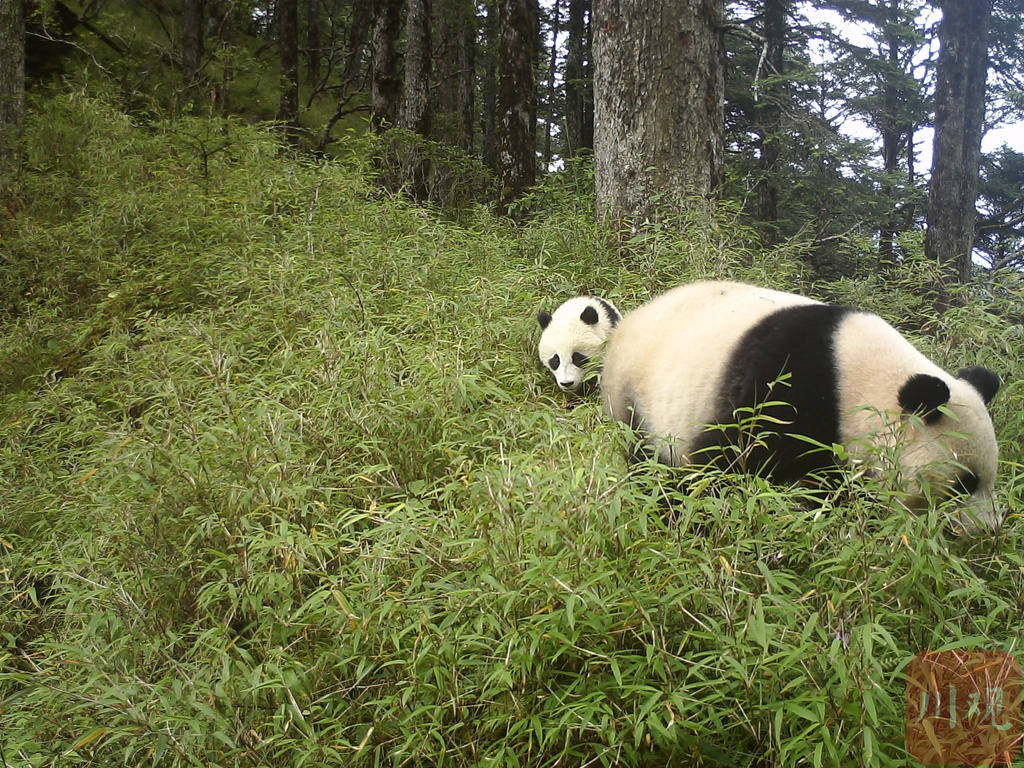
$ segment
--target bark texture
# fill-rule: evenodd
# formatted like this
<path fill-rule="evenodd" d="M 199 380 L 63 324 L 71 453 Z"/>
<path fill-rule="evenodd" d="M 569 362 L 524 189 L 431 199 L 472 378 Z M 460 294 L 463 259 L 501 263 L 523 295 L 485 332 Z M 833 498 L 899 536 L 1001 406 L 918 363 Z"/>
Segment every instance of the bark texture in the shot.
<path fill-rule="evenodd" d="M 429 139 L 431 119 L 429 93 L 431 67 L 430 0 L 408 0 L 407 11 L 405 69 L 403 127 Z"/>
<path fill-rule="evenodd" d="M 764 0 L 762 13 L 761 32 L 764 39 L 764 67 L 760 74 L 761 81 L 758 87 L 757 124 L 759 145 L 758 174 L 755 190 L 756 218 L 762 223 L 774 224 L 778 219 L 778 192 L 777 179 L 781 154 L 782 130 L 782 105 L 785 93 L 783 84 L 786 38 L 788 31 L 788 15 L 791 4 L 790 0 Z M 777 233 L 773 227 L 765 231 L 765 242 L 775 242 Z"/>
<path fill-rule="evenodd" d="M 289 137 L 294 142 L 298 140 L 297 132 L 299 125 L 299 57 L 298 0 L 276 0 L 275 18 L 281 70 L 280 83 L 280 99 L 278 113 L 278 119 L 286 125 Z"/>
<path fill-rule="evenodd" d="M 481 88 L 482 106 L 482 153 L 484 164 L 497 175 L 498 171 L 498 121 L 496 117 L 498 101 L 498 52 L 500 37 L 499 0 L 486 0 L 483 5 L 486 9 L 483 30 L 484 42 L 481 49 L 484 58 Z"/>
<path fill-rule="evenodd" d="M 510 204 L 534 183 L 536 171 L 535 142 L 532 130 L 535 107 L 535 89 L 533 63 L 536 34 L 537 6 L 535 0 L 501 0 L 499 23 L 500 31 L 498 69 L 498 169 L 500 186 L 498 208 L 500 214 L 507 213 Z"/>
<path fill-rule="evenodd" d="M 593 24 L 595 125 L 594 132 L 595 176 L 598 217 L 603 220 L 634 222 L 684 208 L 706 209 L 717 196 L 723 180 L 725 59 L 722 35 L 723 0 L 594 0 Z"/>
<path fill-rule="evenodd" d="M 182 64 L 185 89 L 194 109 L 198 106 L 197 101 L 200 97 L 199 88 L 201 81 L 201 62 L 203 54 L 203 26 L 204 4 L 203 0 L 182 0 Z"/>
<path fill-rule="evenodd" d="M 474 128 L 476 116 L 475 107 L 476 81 L 475 67 L 476 49 L 476 31 L 477 24 L 475 3 L 471 3 L 468 12 L 464 17 L 458 35 L 458 104 L 462 127 L 462 139 L 460 143 L 461 148 L 470 152 L 474 145 Z"/>
<path fill-rule="evenodd" d="M 9 187 L 20 156 L 20 146 L 24 123 L 25 103 L 25 24 L 24 5 L 22 0 L 0 0 L 0 194 L 5 193 Z"/>
<path fill-rule="evenodd" d="M 944 14 L 938 29 L 940 48 L 936 82 L 933 157 L 929 193 L 925 255 L 943 264 L 946 282 L 967 282 L 970 278 L 980 161 L 980 148 L 984 125 L 986 82 L 988 63 L 988 33 L 992 10 L 992 0 L 944 0 L 940 5 Z"/>
<path fill-rule="evenodd" d="M 398 42 L 401 25 L 402 0 L 373 0 L 371 43 L 371 129 L 378 133 L 394 125 L 397 120 L 402 92 L 402 82 L 399 71 Z"/>
<path fill-rule="evenodd" d="M 307 76 L 308 81 L 315 87 L 320 85 L 321 43 L 320 31 L 321 27 L 320 10 L 320 0 L 306 0 L 306 15 L 305 36 Z"/>

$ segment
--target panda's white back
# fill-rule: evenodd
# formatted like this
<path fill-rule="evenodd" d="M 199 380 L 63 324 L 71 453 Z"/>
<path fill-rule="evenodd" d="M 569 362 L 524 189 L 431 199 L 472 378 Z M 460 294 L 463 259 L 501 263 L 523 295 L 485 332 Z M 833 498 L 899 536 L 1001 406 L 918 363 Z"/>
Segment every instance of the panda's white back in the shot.
<path fill-rule="evenodd" d="M 885 447 L 900 440 L 899 467 L 911 494 L 921 495 L 924 483 L 960 498 L 963 529 L 999 527 L 1001 515 L 993 500 L 998 448 L 987 404 L 999 388 L 998 376 L 982 368 L 963 369 L 955 378 L 929 360 L 894 328 L 875 315 L 845 307 L 830 306 L 799 296 L 734 283 L 707 282 L 678 287 L 623 317 L 606 352 L 602 390 L 606 409 L 614 419 L 627 423 L 639 434 L 641 453 L 654 452 L 662 462 L 675 465 L 711 459 L 718 467 L 763 471 L 786 482 L 835 466 L 836 456 L 826 447 L 842 442 L 852 454 L 880 459 Z M 742 442 L 734 410 L 759 407 L 767 426 L 741 454 L 728 447 Z M 810 450 L 808 440 L 825 450 Z"/>
<path fill-rule="evenodd" d="M 625 315 L 619 324 L 606 352 L 602 388 L 606 409 L 614 419 L 631 423 L 630 408 L 642 408 L 646 432 L 664 437 L 675 443 L 674 455 L 685 462 L 679 451 L 686 452 L 696 435 L 713 420 L 724 373 L 731 352 L 749 328 L 765 317 L 783 307 L 820 303 L 803 297 L 744 284 L 721 281 L 708 281 L 679 286 Z"/>

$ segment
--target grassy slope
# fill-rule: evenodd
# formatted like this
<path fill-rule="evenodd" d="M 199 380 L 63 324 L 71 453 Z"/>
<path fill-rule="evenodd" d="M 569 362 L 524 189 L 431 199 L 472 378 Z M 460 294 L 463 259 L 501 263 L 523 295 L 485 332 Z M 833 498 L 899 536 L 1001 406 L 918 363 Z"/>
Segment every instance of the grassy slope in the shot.
<path fill-rule="evenodd" d="M 673 493 L 655 470 L 626 475 L 620 431 L 602 420 L 597 403 L 565 404 L 535 360 L 535 311 L 581 291 L 604 293 L 625 309 L 676 282 L 723 274 L 786 288 L 799 287 L 795 244 L 767 257 L 745 253 L 742 231 L 728 220 L 640 237 L 626 259 L 611 258 L 587 217 L 559 193 L 534 224 L 516 229 L 481 212 L 457 224 L 382 195 L 368 182 L 366 146 L 353 142 L 349 160 L 317 165 L 281 157 L 271 135 L 257 128 L 184 122 L 141 129 L 88 98 L 63 97 L 35 113 L 24 209 L 3 224 L 0 449 L 2 614 L 0 618 L 0 746 L 9 765 L 476 765 L 903 764 L 904 667 L 914 652 L 952 645 L 1011 649 L 1024 614 L 1024 561 L 1019 514 L 999 541 L 968 547 L 945 540 L 941 511 L 919 518 L 894 513 L 884 495 L 861 493 L 833 506 L 749 480 L 710 480 L 720 491 L 690 498 Z M 1005 457 L 1003 496 L 1020 510 L 1020 331 L 970 307 L 926 324 L 918 339 L 948 367 L 982 361 L 1010 380 L 995 409 Z M 896 319 L 921 315 L 906 295 L 863 282 L 802 288 L 868 306 Z"/>

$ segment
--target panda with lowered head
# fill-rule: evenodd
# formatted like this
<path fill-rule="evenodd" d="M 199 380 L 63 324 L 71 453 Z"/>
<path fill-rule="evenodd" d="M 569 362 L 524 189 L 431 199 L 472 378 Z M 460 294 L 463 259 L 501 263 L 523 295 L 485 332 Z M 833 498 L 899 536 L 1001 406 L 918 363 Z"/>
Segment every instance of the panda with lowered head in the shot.
<path fill-rule="evenodd" d="M 884 320 L 872 313 L 821 303 L 804 297 L 732 282 L 701 282 L 676 288 L 623 317 L 609 343 L 604 360 L 601 390 L 608 414 L 636 430 L 642 451 L 672 466 L 712 463 L 722 468 L 761 472 L 785 483 L 836 465 L 834 451 L 814 448 L 842 443 L 853 459 L 871 461 L 870 453 L 901 441 L 897 459 L 911 495 L 909 506 L 916 508 L 923 502 L 922 483 L 961 500 L 960 523 L 965 533 L 1002 524 L 993 497 L 998 454 L 996 438 L 987 407 L 1001 385 L 997 375 L 982 367 L 965 368 L 955 378 L 930 361 Z M 756 412 L 758 440 L 748 441 L 744 451 L 735 450 L 744 441 L 734 424 Z"/>
<path fill-rule="evenodd" d="M 589 296 L 581 296 L 567 300 L 551 314 L 542 310 L 537 317 L 542 330 L 538 350 L 541 363 L 551 371 L 557 384 L 562 391 L 576 395 L 586 394 L 593 389 L 594 370 L 590 362 L 599 358 L 612 329 L 617 325 L 621 317 L 617 309 L 607 300 Z"/>

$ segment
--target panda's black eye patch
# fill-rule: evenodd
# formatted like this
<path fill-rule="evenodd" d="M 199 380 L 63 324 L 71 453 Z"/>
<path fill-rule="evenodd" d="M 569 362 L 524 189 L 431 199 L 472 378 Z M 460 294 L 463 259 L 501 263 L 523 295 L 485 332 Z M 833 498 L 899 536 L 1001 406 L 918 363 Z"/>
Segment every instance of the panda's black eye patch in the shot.
<path fill-rule="evenodd" d="M 572 356 L 572 361 L 575 366 L 582 368 L 586 366 L 588 362 L 589 358 L 585 355 L 579 352 L 574 352 Z"/>
<path fill-rule="evenodd" d="M 557 355 L 552 356 L 548 362 L 549 367 L 553 370 L 557 370 L 560 364 L 560 360 L 559 355 L 555 354 Z"/>
<path fill-rule="evenodd" d="M 951 490 L 954 496 L 969 496 L 976 492 L 980 484 L 980 479 L 974 472 L 964 472 L 957 477 Z"/>

